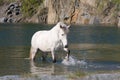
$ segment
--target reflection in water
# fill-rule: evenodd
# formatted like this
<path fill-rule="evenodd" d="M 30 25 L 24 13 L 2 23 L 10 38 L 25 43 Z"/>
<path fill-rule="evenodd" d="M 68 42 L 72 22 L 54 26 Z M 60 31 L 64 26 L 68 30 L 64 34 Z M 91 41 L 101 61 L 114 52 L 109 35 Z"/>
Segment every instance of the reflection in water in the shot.
<path fill-rule="evenodd" d="M 55 68 L 54 64 L 50 65 L 42 66 L 37 67 L 35 64 L 35 62 L 31 61 L 30 62 L 30 70 L 31 74 L 38 75 L 44 75 L 42 74 L 50 75 L 54 74 L 55 70 L 54 72 L 55 69 L 54 66 Z"/>
<path fill-rule="evenodd" d="M 116 61 L 120 62 L 119 56 L 120 56 L 119 52 L 120 54 L 120 45 L 118 44 L 115 45 L 114 43 L 114 45 L 110 44 L 70 44 L 70 48 L 74 56 L 77 56 L 80 60 L 82 58 L 84 60 L 88 60 L 86 59 L 90 60 L 94 60 L 107 61 Z"/>
<path fill-rule="evenodd" d="M 63 75 L 67 74 L 71 72 L 73 72 L 73 67 L 68 67 L 63 65 L 59 63 L 53 64 L 54 63 L 42 62 L 41 63 L 39 62 L 30 61 L 30 70 L 31 74 L 36 75 Z"/>

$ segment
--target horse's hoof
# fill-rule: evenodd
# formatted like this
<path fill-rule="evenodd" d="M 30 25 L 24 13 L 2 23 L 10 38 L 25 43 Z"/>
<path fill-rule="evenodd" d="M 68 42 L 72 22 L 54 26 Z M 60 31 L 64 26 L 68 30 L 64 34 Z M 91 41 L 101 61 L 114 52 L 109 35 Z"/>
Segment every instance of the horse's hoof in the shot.
<path fill-rule="evenodd" d="M 54 58 L 53 63 L 56 63 L 56 59 L 55 60 Z"/>

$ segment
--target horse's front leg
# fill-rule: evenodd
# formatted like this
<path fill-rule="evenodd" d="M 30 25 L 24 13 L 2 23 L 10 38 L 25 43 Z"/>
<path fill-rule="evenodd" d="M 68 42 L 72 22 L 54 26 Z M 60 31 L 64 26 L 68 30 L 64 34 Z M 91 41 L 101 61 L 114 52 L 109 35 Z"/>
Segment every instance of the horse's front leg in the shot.
<path fill-rule="evenodd" d="M 52 51 L 51 51 L 53 63 L 57 62 L 56 61 L 55 55 L 54 52 L 55 52 L 53 48 Z"/>
<path fill-rule="evenodd" d="M 69 48 L 68 50 L 68 46 L 67 44 L 64 48 L 65 49 L 63 50 L 67 52 L 67 57 L 66 55 L 67 60 L 69 60 L 70 52 Z"/>

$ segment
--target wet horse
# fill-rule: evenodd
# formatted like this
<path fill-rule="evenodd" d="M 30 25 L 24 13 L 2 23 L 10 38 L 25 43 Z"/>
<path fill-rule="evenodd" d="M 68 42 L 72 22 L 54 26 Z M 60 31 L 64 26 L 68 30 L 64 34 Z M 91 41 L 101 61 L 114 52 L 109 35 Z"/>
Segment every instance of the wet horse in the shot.
<path fill-rule="evenodd" d="M 58 22 L 51 30 L 44 30 L 36 32 L 32 37 L 31 44 L 30 55 L 30 59 L 33 60 L 34 60 L 35 56 L 36 53 L 38 49 L 43 52 L 45 53 L 47 52 L 51 52 L 53 62 L 56 62 L 55 51 L 61 48 L 65 51 L 67 52 L 67 59 L 69 59 L 70 51 L 68 48 L 67 33 L 68 35 L 70 25 L 68 26 L 62 22 Z"/>

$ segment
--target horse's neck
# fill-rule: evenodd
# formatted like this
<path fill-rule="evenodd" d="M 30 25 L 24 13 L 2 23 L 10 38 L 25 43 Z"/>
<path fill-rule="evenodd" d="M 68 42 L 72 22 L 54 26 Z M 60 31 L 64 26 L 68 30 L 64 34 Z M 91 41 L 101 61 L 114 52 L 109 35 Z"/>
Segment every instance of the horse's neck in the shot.
<path fill-rule="evenodd" d="M 55 26 L 49 31 L 56 32 L 54 33 L 59 32 L 59 28 L 58 25 Z"/>
<path fill-rule="evenodd" d="M 59 30 L 60 30 L 59 26 L 54 26 L 50 31 L 52 34 L 58 38 L 59 38 Z"/>

